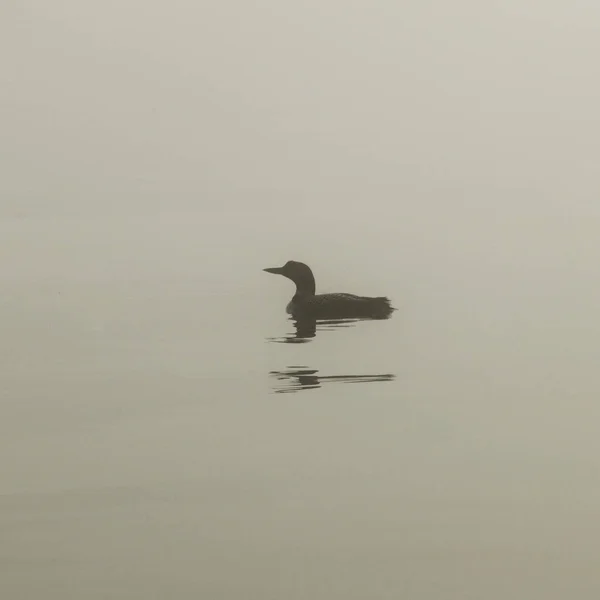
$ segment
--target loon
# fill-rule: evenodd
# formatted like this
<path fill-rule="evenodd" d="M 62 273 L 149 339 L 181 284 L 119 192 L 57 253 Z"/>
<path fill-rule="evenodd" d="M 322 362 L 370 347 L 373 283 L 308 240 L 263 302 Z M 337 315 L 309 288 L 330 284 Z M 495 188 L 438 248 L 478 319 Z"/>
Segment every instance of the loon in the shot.
<path fill-rule="evenodd" d="M 296 292 L 286 309 L 289 314 L 296 318 L 328 319 L 333 318 L 350 318 L 387 319 L 395 309 L 391 307 L 389 299 L 385 297 L 366 297 L 343 293 L 315 294 L 315 281 L 312 271 L 306 264 L 295 261 L 288 261 L 284 266 L 264 269 L 268 273 L 279 274 L 291 279 L 296 285 Z"/>

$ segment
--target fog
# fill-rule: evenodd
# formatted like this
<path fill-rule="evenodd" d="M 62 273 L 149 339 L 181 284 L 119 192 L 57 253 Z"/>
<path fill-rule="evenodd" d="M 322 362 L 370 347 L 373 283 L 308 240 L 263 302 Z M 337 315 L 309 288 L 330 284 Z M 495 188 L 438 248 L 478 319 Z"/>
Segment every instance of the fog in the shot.
<path fill-rule="evenodd" d="M 279 1 L 7 1 L 0 9 L 0 68 L 3 75 L 0 198 L 0 317 L 3 333 L 0 403 L 0 523 L 6 534 L 0 547 L 0 589 L 7 598 L 146 598 L 156 593 L 184 598 L 391 599 L 537 598 L 592 597 L 600 590 L 593 523 L 598 519 L 598 319 L 600 99 L 600 4 L 578 1 L 433 2 Z M 290 283 L 261 271 L 290 259 L 304 260 L 314 268 L 319 290 L 390 296 L 398 310 L 391 320 L 321 328 L 308 343 L 297 344 L 283 310 L 293 291 Z M 314 388 L 297 383 L 307 370 Z"/>
<path fill-rule="evenodd" d="M 226 202 L 234 212 L 244 205 L 263 211 L 325 206 L 341 210 L 360 210 L 366 205 L 404 217 L 427 211 L 455 214 L 538 214 L 596 216 L 598 120 L 599 83 L 594 74 L 600 43 L 598 34 L 599 8 L 591 2 L 409 2 L 242 2 L 106 2 L 95 4 L 61 1 L 12 3 L 2 9 L 4 93 L 3 106 L 3 212 L 6 217 L 109 214 L 209 210 Z"/>

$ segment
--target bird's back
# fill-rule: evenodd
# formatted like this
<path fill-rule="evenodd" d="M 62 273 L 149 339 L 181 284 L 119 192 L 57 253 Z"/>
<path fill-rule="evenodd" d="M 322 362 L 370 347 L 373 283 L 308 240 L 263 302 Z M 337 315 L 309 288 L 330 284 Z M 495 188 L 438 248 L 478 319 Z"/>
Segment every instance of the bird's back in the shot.
<path fill-rule="evenodd" d="M 394 310 L 391 306 L 388 297 L 367 297 L 344 293 L 330 293 L 308 296 L 294 296 L 288 307 L 288 312 L 296 317 L 329 318 L 371 318 L 376 319 L 387 318 Z"/>

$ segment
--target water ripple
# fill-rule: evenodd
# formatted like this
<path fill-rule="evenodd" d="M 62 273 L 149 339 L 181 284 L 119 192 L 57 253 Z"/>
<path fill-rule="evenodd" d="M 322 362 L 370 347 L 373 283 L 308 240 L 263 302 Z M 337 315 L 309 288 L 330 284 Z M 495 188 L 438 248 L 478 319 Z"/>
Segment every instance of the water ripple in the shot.
<path fill-rule="evenodd" d="M 396 377 L 390 373 L 380 374 L 338 375 L 319 375 L 317 369 L 312 369 L 302 366 L 294 366 L 282 371 L 271 371 L 270 375 L 278 381 L 275 387 L 275 393 L 287 393 L 313 389 L 317 389 L 328 383 L 355 383 L 386 382 L 393 381 Z"/>
<path fill-rule="evenodd" d="M 351 319 L 336 319 L 326 320 L 304 319 L 297 320 L 291 319 L 295 330 L 284 336 L 267 338 L 268 341 L 276 343 L 307 343 L 321 331 L 330 331 L 353 326 L 360 321 L 373 320 L 371 319 L 362 319 L 355 318 Z"/>

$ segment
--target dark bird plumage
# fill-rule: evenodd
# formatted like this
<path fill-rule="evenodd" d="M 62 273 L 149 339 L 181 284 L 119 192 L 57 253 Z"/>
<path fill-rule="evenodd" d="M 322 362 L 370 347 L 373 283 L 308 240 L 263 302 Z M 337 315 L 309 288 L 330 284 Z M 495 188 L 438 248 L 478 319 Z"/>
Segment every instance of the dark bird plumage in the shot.
<path fill-rule="evenodd" d="M 295 261 L 288 261 L 284 266 L 275 268 L 267 268 L 263 271 L 275 274 L 280 274 L 292 280 L 296 285 L 296 292 L 287 308 L 287 312 L 295 318 L 329 319 L 334 318 L 359 318 L 384 319 L 390 316 L 393 310 L 387 297 L 366 297 L 345 293 L 316 294 L 315 280 L 312 271 L 306 264 Z"/>

